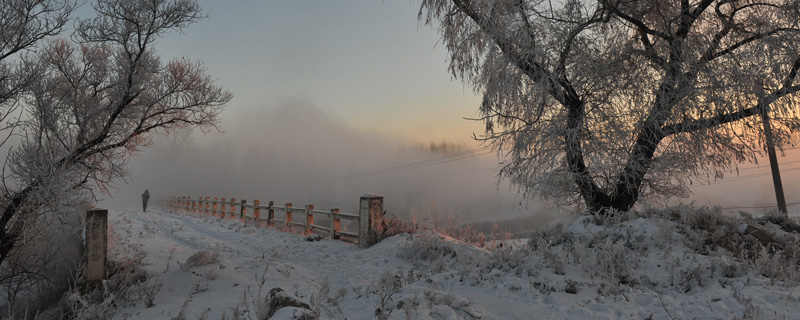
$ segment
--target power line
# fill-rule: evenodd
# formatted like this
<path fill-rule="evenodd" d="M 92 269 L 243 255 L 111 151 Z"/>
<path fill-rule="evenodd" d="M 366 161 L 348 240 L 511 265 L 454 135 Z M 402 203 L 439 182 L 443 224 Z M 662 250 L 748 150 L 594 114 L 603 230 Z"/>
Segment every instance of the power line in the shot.
<path fill-rule="evenodd" d="M 747 209 L 762 209 L 773 208 L 777 208 L 777 205 L 763 205 L 759 206 L 742 206 L 730 207 L 720 208 L 723 210 Z M 788 203 L 787 206 L 789 206 L 800 205 L 800 202 L 796 202 L 792 203 Z"/>
<path fill-rule="evenodd" d="M 733 182 L 766 176 L 772 175 L 769 171 L 765 173 L 758 173 L 747 175 L 738 176 L 733 178 L 720 180 L 708 183 L 709 184 L 700 184 L 700 186 L 708 186 L 723 183 Z M 791 168 L 781 169 L 781 172 L 788 172 L 800 170 L 800 167 L 795 167 Z"/>
<path fill-rule="evenodd" d="M 425 167 L 471 158 L 488 154 L 494 152 L 487 146 L 454 153 L 443 156 L 428 159 L 379 169 L 363 172 L 343 177 L 345 178 L 356 178 L 393 173 Z"/>
<path fill-rule="evenodd" d="M 747 167 L 739 168 L 738 171 L 744 171 L 758 169 L 764 169 L 769 167 L 767 166 L 754 166 L 752 167 Z M 782 165 L 787 165 L 791 164 L 800 163 L 800 160 L 795 160 L 793 161 L 783 162 L 779 164 Z"/>

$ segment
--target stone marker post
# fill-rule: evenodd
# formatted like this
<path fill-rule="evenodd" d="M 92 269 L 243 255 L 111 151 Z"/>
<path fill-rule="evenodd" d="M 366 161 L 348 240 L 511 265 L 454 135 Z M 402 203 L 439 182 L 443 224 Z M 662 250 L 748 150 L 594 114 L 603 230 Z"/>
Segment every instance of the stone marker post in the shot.
<path fill-rule="evenodd" d="M 383 197 L 375 194 L 365 194 L 360 198 L 359 213 L 359 246 L 366 247 L 373 245 L 378 241 L 377 237 L 377 233 L 381 227 L 382 228 L 381 224 L 383 217 Z"/>
<path fill-rule="evenodd" d="M 107 257 L 107 237 L 108 209 L 103 209 L 95 208 L 87 211 L 86 216 L 86 238 L 85 242 L 87 283 L 90 284 L 97 282 L 105 278 L 105 269 Z"/>

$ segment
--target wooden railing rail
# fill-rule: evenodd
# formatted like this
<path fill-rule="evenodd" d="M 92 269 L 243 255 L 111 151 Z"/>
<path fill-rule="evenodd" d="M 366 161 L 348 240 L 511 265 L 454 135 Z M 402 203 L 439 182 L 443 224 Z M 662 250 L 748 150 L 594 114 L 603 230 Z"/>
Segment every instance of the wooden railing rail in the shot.
<path fill-rule="evenodd" d="M 281 206 L 275 206 L 273 200 L 264 205 L 257 199 L 250 202 L 244 199 L 230 198 L 204 197 L 192 198 L 187 196 L 162 198 L 162 202 L 172 210 L 182 212 L 253 222 L 263 221 L 269 227 L 279 226 L 287 230 L 299 230 L 306 234 L 322 233 L 333 239 L 342 239 L 356 242 L 362 246 L 372 245 L 375 241 L 375 228 L 380 226 L 374 222 L 383 220 L 383 197 L 372 194 L 365 194 L 360 199 L 359 214 L 342 213 L 339 208 L 333 208 L 329 210 L 317 210 L 313 204 L 308 204 L 302 207 L 296 207 L 291 203 L 285 203 Z"/>

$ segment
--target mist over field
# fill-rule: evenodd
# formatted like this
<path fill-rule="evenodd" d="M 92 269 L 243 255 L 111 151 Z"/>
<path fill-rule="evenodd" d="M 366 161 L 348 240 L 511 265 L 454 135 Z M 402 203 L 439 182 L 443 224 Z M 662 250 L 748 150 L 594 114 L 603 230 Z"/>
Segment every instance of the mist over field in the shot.
<path fill-rule="evenodd" d="M 539 206 L 521 200 L 505 183 L 497 184 L 496 171 L 498 160 L 496 154 L 488 150 L 474 150 L 481 147 L 475 142 L 453 143 L 462 147 L 461 157 L 421 149 L 431 141 L 416 141 L 355 129 L 339 118 L 301 100 L 287 100 L 272 108 L 263 108 L 244 117 L 223 120 L 223 133 L 213 132 L 203 135 L 196 132 L 185 141 L 180 133 L 156 142 L 154 147 L 131 159 L 131 184 L 119 184 L 120 190 L 99 204 L 110 207 L 134 207 L 139 205 L 141 192 L 148 188 L 153 198 L 173 196 L 244 198 L 249 201 L 257 198 L 263 203 L 274 200 L 276 204 L 291 202 L 296 206 L 312 203 L 318 209 L 341 208 L 343 212 L 355 212 L 358 199 L 363 193 L 373 193 L 384 196 L 387 214 L 409 219 L 412 211 L 425 215 L 435 213 L 442 216 L 456 214 L 464 221 L 503 219 L 535 215 Z M 432 163 L 428 159 L 442 159 Z"/>
<path fill-rule="evenodd" d="M 299 99 L 287 99 L 272 106 L 256 109 L 245 116 L 225 118 L 220 133 L 180 132 L 156 141 L 153 147 L 131 158 L 130 183 L 118 183 L 119 191 L 101 197 L 99 205 L 114 208 L 138 206 L 143 189 L 149 189 L 153 198 L 176 196 L 258 199 L 263 203 L 271 201 L 281 205 L 289 201 L 296 206 L 313 204 L 319 209 L 339 208 L 346 212 L 355 212 L 359 195 L 373 193 L 384 196 L 387 214 L 409 219 L 414 212 L 424 217 L 435 213 L 438 217 L 455 216 L 461 221 L 494 221 L 520 218 L 539 219 L 558 212 L 551 207 L 523 199 L 503 181 L 498 185 L 497 175 L 498 155 L 488 150 L 478 150 L 481 146 L 475 141 L 454 142 L 462 156 L 432 152 L 423 148 L 438 139 L 423 141 L 352 128 L 346 120 Z M 769 210 L 775 199 L 766 159 L 758 164 L 742 164 L 740 173 L 730 172 L 723 180 L 707 182 L 695 181 L 692 187 L 694 194 L 686 199 L 673 199 L 671 203 L 694 201 L 699 206 L 720 206 L 728 212 L 747 211 L 759 213 Z M 797 156 L 797 150 L 787 150 L 786 157 L 781 157 L 784 185 L 791 212 L 796 212 L 797 192 L 800 188 L 793 159 Z"/>

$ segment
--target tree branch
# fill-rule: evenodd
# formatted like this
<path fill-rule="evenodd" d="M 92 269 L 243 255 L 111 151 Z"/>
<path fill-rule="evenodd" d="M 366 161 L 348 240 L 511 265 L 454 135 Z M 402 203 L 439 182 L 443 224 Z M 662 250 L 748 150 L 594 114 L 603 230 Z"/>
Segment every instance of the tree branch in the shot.
<path fill-rule="evenodd" d="M 758 33 L 754 35 L 747 38 L 741 40 L 727 48 L 726 49 L 709 54 L 705 54 L 705 61 L 711 61 L 725 55 L 743 46 L 753 42 L 757 40 L 771 36 L 777 34 L 781 32 L 800 32 L 800 29 L 794 28 L 777 28 L 770 31 L 763 33 Z"/>
<path fill-rule="evenodd" d="M 649 35 L 652 35 L 667 41 L 672 41 L 672 36 L 668 34 L 658 31 L 654 30 L 650 28 L 640 20 L 634 18 L 621 11 L 615 6 L 609 6 L 613 13 L 613 14 L 630 23 L 634 25 L 639 30 Z"/>

